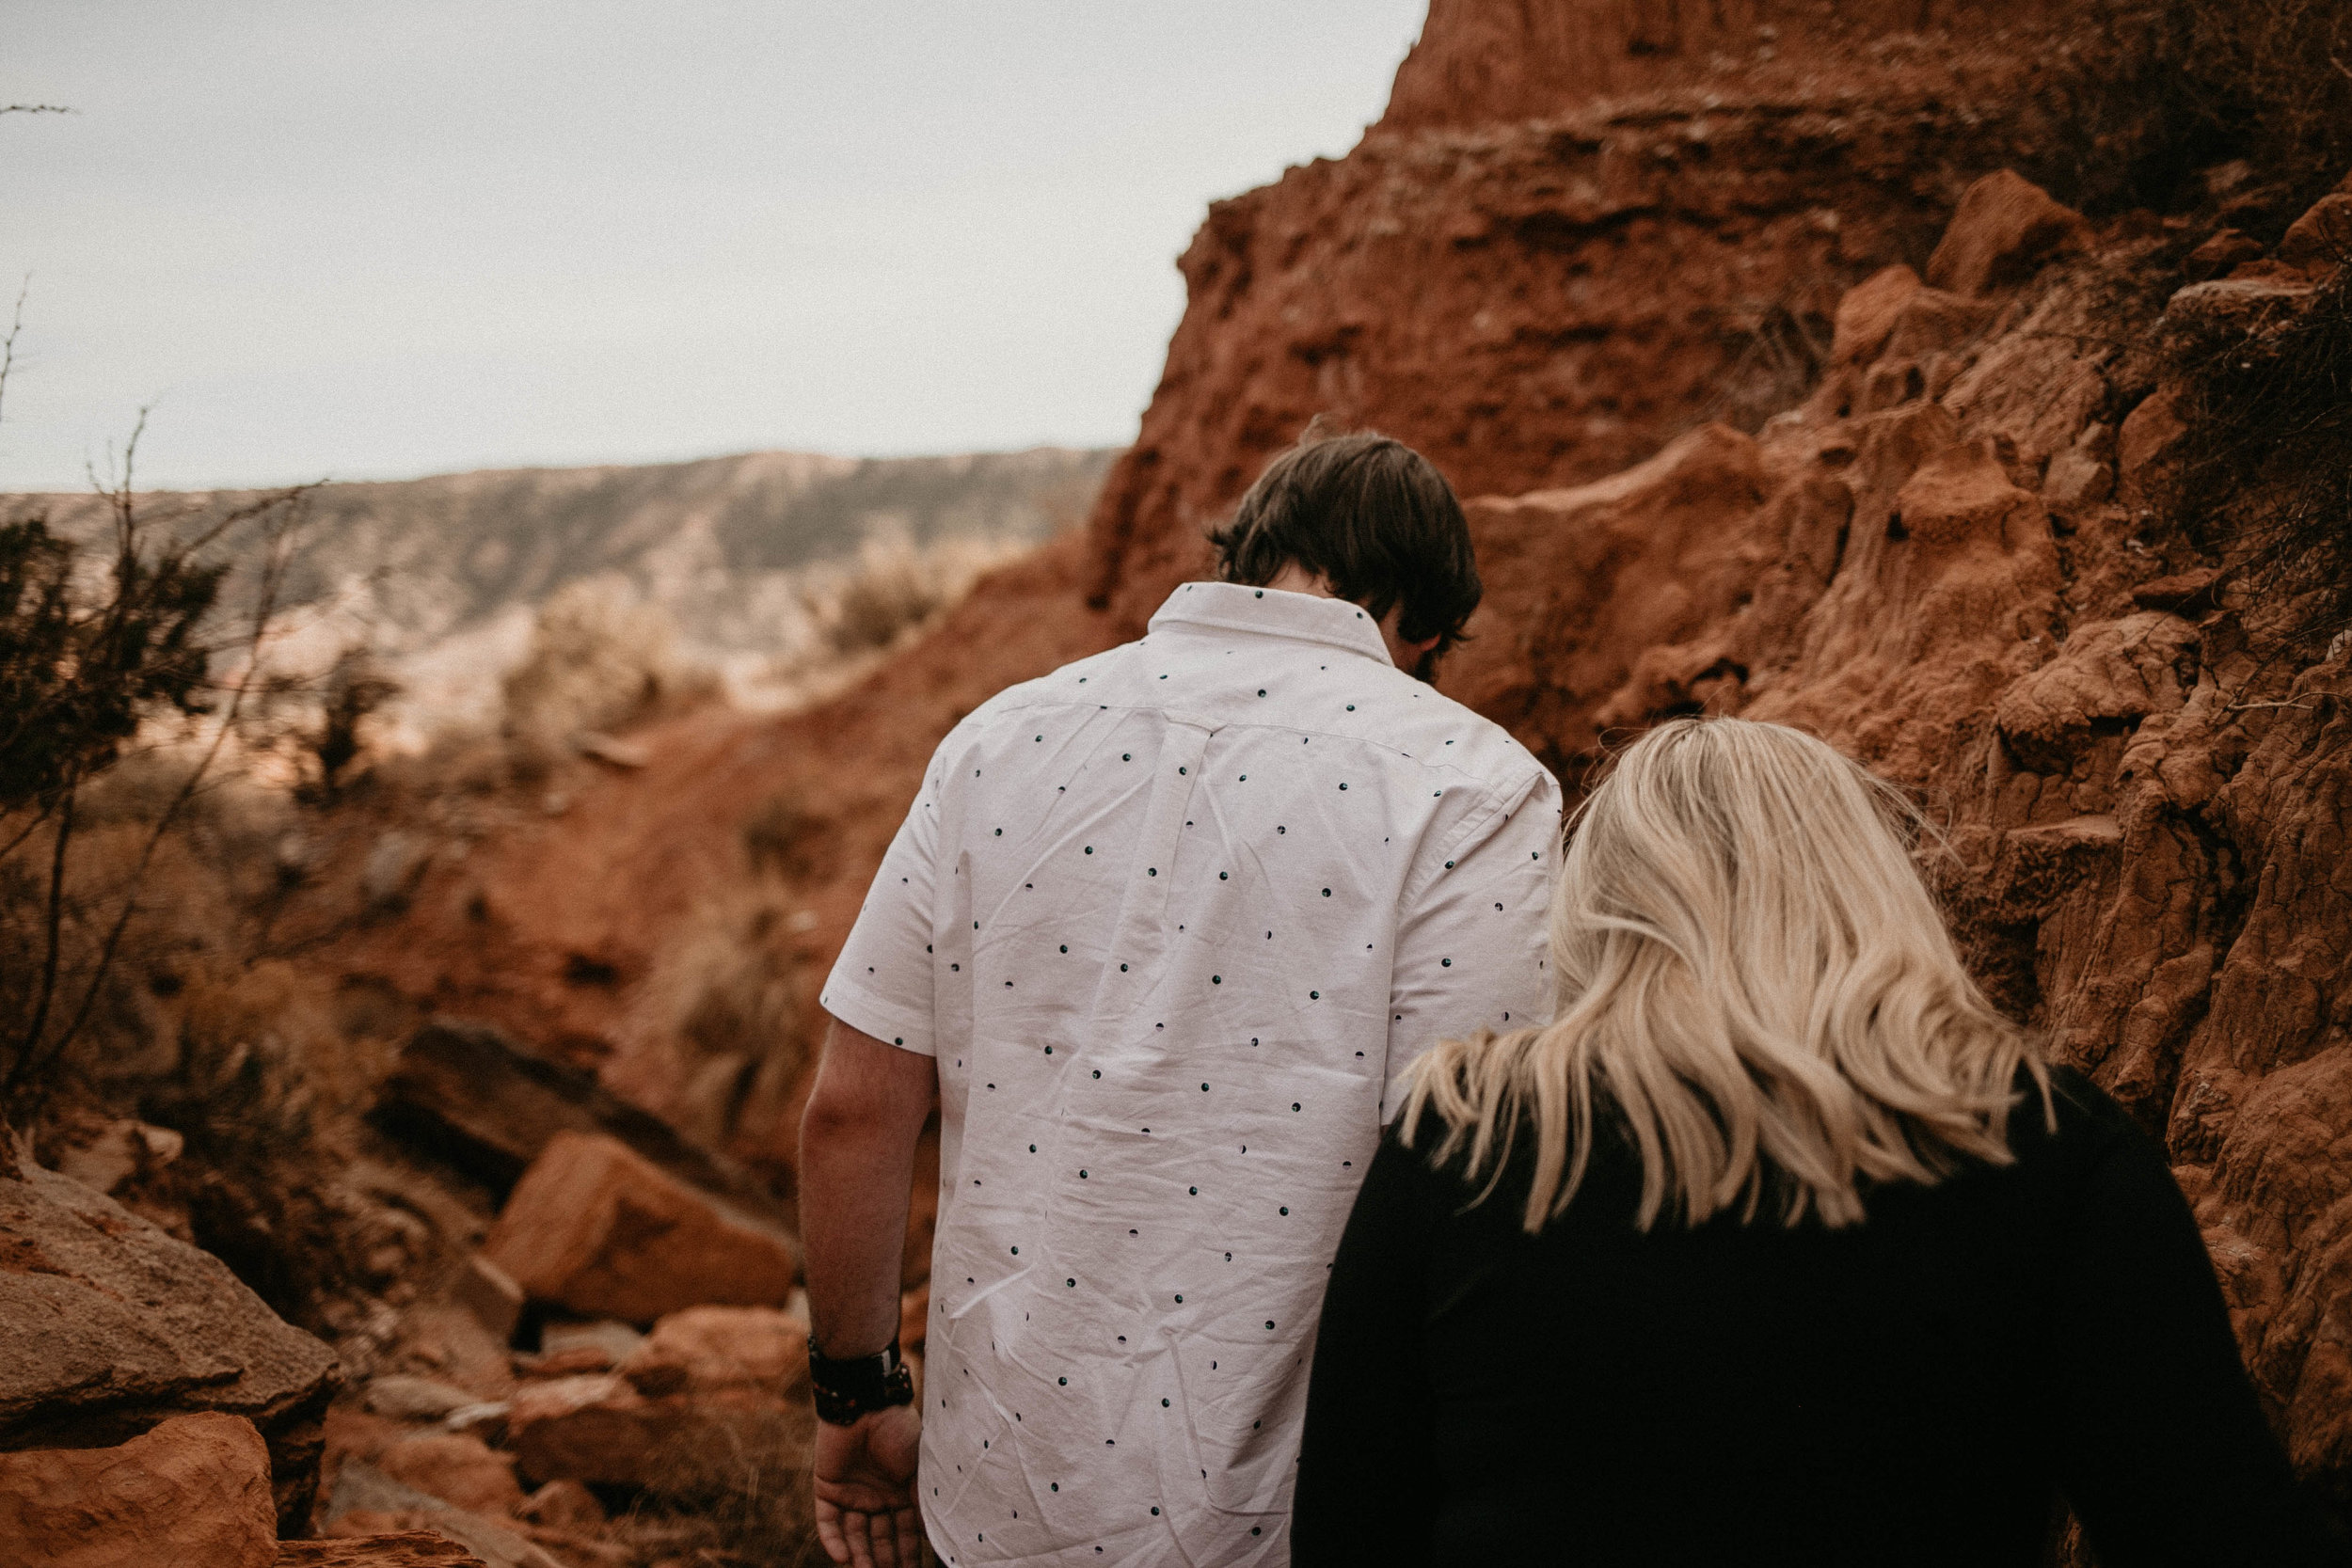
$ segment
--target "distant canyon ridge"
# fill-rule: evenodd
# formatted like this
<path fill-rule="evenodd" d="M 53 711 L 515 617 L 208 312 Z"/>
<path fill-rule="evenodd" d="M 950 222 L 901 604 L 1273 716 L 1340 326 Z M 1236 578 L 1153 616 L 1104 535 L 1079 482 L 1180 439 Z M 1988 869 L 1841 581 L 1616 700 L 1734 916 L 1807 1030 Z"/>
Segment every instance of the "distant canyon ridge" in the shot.
<path fill-rule="evenodd" d="M 404 688 L 393 715 L 411 740 L 436 726 L 487 719 L 502 674 L 523 656 L 536 611 L 564 591 L 593 583 L 609 597 L 660 610 L 674 629 L 680 657 L 715 668 L 739 698 L 758 705 L 775 694 L 774 676 L 821 640 L 825 591 L 865 563 L 948 557 L 932 575 L 957 579 L 1082 523 L 1116 451 L 1041 447 L 1022 451 L 868 460 L 776 450 L 657 465 L 482 470 L 400 482 L 324 483 L 310 493 L 285 586 L 279 657 L 294 668 L 316 670 L 365 651 Z M 86 533 L 105 524 L 106 503 L 95 494 L 0 494 L 0 521 L 41 515 L 68 532 Z M 155 527 L 194 527 L 265 491 L 151 492 L 137 501 Z M 225 589 L 232 604 L 252 591 L 252 539 L 228 536 L 221 548 L 243 562 Z"/>

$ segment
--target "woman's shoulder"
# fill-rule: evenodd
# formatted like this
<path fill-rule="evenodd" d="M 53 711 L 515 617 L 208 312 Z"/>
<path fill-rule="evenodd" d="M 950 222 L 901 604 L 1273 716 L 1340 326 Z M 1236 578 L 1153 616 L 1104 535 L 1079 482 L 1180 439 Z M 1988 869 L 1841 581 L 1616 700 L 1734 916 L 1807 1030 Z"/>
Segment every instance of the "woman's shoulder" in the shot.
<path fill-rule="evenodd" d="M 1408 1128 L 1403 1117 L 1387 1131 L 1380 1158 L 1412 1165 L 1410 1180 L 1450 1220 L 1475 1229 L 1498 1225 L 1519 1231 L 1542 1149 L 1541 1134 L 1532 1115 L 1488 1129 L 1483 1148 L 1472 1127 L 1457 1127 L 1433 1108 L 1424 1108 Z M 1581 1221 L 1613 1220 L 1629 1224 L 1641 1192 L 1643 1165 L 1621 1115 L 1605 1097 L 1597 1097 L 1590 1128 L 1560 1156 L 1581 1168 L 1572 1212 Z"/>
<path fill-rule="evenodd" d="M 2011 1138 L 2031 1134 L 2074 1141 L 2127 1137 L 2143 1132 L 2126 1108 L 2081 1069 L 2063 1063 L 2049 1063 L 2045 1069 L 2048 1089 L 2048 1112 L 2045 1116 L 2042 1091 L 2029 1068 L 2020 1067 L 2014 1083 L 2018 1100 L 2010 1117 Z"/>
<path fill-rule="evenodd" d="M 2169 1168 L 2162 1144 L 2123 1104 L 2076 1067 L 2054 1063 L 2047 1066 L 2047 1098 L 2028 1069 L 2021 1069 L 2017 1080 L 2018 1098 L 2009 1123 L 2009 1143 L 2017 1166 L 2067 1180 L 2081 1180 L 2114 1161 Z"/>

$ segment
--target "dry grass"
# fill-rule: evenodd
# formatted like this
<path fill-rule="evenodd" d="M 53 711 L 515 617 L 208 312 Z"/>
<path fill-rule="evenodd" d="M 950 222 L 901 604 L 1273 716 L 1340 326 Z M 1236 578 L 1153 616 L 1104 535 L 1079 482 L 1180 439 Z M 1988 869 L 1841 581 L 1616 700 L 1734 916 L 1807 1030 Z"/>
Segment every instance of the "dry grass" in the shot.
<path fill-rule="evenodd" d="M 803 1401 L 781 1407 L 762 1403 L 732 1408 L 713 1402 L 672 1450 L 670 1465 L 635 1498 L 633 1508 L 615 1522 L 614 1536 L 651 1549 L 647 1555 L 718 1568 L 811 1568 L 828 1562 L 815 1534 L 809 1479 L 815 1416 Z"/>
<path fill-rule="evenodd" d="M 780 888 L 762 882 L 716 890 L 664 945 L 633 1009 L 636 1026 L 675 1054 L 681 1086 L 667 1114 L 687 1135 L 714 1149 L 727 1149 L 747 1117 L 774 1116 L 812 1049 L 808 981 L 786 940 L 789 914 Z"/>

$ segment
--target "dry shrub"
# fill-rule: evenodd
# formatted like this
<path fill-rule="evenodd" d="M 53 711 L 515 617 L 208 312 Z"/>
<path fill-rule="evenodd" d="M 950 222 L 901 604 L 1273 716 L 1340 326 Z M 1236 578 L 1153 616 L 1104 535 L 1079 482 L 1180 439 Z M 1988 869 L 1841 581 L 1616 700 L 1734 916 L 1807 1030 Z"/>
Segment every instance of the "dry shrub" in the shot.
<path fill-rule="evenodd" d="M 641 1024 L 676 1054 L 682 1086 L 667 1114 L 684 1133 L 709 1148 L 726 1149 L 747 1119 L 775 1117 L 808 1054 L 808 1030 L 803 974 L 783 937 L 787 917 L 783 901 L 772 887 L 737 887 L 709 897 L 688 917 L 677 936 L 664 946 L 639 1003 Z"/>
<path fill-rule="evenodd" d="M 170 1066 L 169 1028 L 160 1006 L 194 974 L 234 971 L 286 888 L 281 851 L 294 824 L 284 799 L 234 779 L 218 782 L 192 798 L 160 836 L 156 823 L 181 795 L 188 764 L 176 751 L 151 751 L 129 757 L 78 792 L 69 860 L 53 891 L 51 874 L 59 821 L 41 825 L 17 853 L 0 860 L 0 950 L 33 960 L 0 964 L 0 1016 L 15 1029 L 32 1009 L 55 923 L 55 990 L 62 1013 L 82 1013 L 85 1021 L 51 1061 L 54 1075 L 87 1085 L 128 1084 Z"/>
<path fill-rule="evenodd" d="M 826 819 L 809 810 L 798 791 L 785 790 L 768 797 L 746 822 L 742 832 L 743 844 L 755 876 L 773 875 L 788 880 L 807 879 L 815 872 L 828 825 Z"/>
<path fill-rule="evenodd" d="M 2352 161 L 2352 8 L 2339 0 L 2170 0 L 2166 12 L 2182 86 L 2199 119 L 2226 136 L 2265 173 L 2286 181 L 2303 194 L 2337 178 Z"/>
<path fill-rule="evenodd" d="M 317 721 L 305 740 L 317 772 L 307 785 L 319 800 L 331 804 L 339 798 L 346 771 L 367 750 L 369 721 L 388 703 L 401 694 L 402 685 L 387 673 L 366 649 L 348 649 L 337 658 L 319 694 Z"/>
<path fill-rule="evenodd" d="M 2048 149 L 2027 169 L 2063 198 L 2092 212 L 2139 205 L 2167 208 L 2193 198 L 2196 171 L 2233 158 L 2249 159 L 2261 182 L 2277 183 L 2281 199 L 2270 218 L 2281 222 L 2352 166 L 2352 10 L 2340 0 L 2095 0 L 2074 14 L 2074 27 L 2057 52 L 2066 67 L 2053 73 L 2044 94 L 2054 117 Z"/>
<path fill-rule="evenodd" d="M 757 1402 L 731 1407 L 714 1401 L 700 1403 L 700 1416 L 667 1453 L 668 1462 L 615 1526 L 614 1535 L 650 1549 L 648 1554 L 721 1568 L 810 1568 L 828 1561 L 816 1537 L 809 1478 L 815 1417 L 803 1400 L 779 1405 Z"/>
<path fill-rule="evenodd" d="M 847 566 L 816 569 L 803 588 L 803 597 L 824 649 L 838 658 L 894 646 L 963 596 L 981 574 L 1028 548 L 1025 541 L 982 536 L 953 536 L 918 546 L 902 528 L 885 527 L 869 533 Z"/>
<path fill-rule="evenodd" d="M 2347 253 L 2328 279 L 2302 308 L 2250 334 L 2231 326 L 2187 337 L 2174 346 L 2175 410 L 2186 427 L 2170 458 L 2169 508 L 2199 545 L 2222 555 L 2252 594 L 2277 601 L 2309 597 L 2308 609 L 2286 635 L 2293 640 L 2331 635 L 2352 612 L 2352 253 Z"/>
<path fill-rule="evenodd" d="M 157 813 L 178 787 L 185 759 L 152 752 L 127 759 L 87 789 L 65 904 L 60 966 L 76 988 L 98 980 L 87 1022 L 59 1060 L 46 1113 L 32 1126 L 37 1149 L 51 1159 L 122 1117 L 178 1132 L 184 1143 L 175 1162 L 143 1170 L 117 1195 L 135 1209 L 220 1257 L 279 1314 L 313 1331 L 335 1332 L 371 1318 L 381 1300 L 404 1300 L 466 1221 L 453 1207 L 415 1198 L 419 1184 L 370 1160 L 373 1143 L 360 1120 L 394 1057 L 395 1040 L 341 996 L 329 972 L 269 955 L 283 897 L 308 874 L 307 820 L 284 793 L 230 774 L 202 790 L 146 855 Z M 0 940 L 20 952 L 23 930 L 45 915 L 45 887 L 13 861 L 0 862 Z M 110 968 L 93 974 L 115 913 L 136 888 Z M 0 1009 L 16 1007 L 23 966 L 0 966 Z"/>
<path fill-rule="evenodd" d="M 519 761 L 543 767 L 571 751 L 575 736 L 615 729 L 642 720 L 662 707 L 703 699 L 716 689 L 711 676 L 678 657 L 671 620 L 660 607 L 645 603 L 625 579 L 608 575 L 574 582 L 557 592 L 538 610 L 528 654 L 502 682 L 503 729 L 516 748 Z"/>

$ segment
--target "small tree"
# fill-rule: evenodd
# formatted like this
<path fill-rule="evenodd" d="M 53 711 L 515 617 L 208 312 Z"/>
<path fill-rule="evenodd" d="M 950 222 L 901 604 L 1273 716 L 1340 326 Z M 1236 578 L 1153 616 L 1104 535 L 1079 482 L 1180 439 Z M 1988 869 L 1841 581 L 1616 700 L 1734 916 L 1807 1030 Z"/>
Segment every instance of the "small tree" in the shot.
<path fill-rule="evenodd" d="M 167 527 L 142 515 L 133 483 L 143 410 L 113 483 L 99 483 L 110 525 L 102 538 L 86 542 L 54 530 L 44 515 L 0 524 L 0 874 L 36 893 L 33 925 L 0 953 L 0 1125 L 36 1111 L 51 1071 L 86 1024 L 103 990 L 155 850 L 201 784 L 263 678 L 261 657 L 308 487 L 277 492 L 189 526 Z M 151 823 L 128 878 L 97 900 L 75 897 L 71 874 L 81 793 L 151 726 L 210 724 L 194 756 Z M 256 588 L 224 642 L 209 641 L 230 563 L 219 547 L 231 533 L 252 539 Z M 235 648 L 245 652 L 242 669 L 225 683 L 214 680 L 215 658 Z M 0 349 L 0 390 L 4 390 L 14 329 Z"/>
<path fill-rule="evenodd" d="M 401 684 L 384 673 L 368 654 L 354 651 L 341 658 L 327 679 L 323 695 L 318 727 L 310 738 L 310 750 L 319 768 L 314 799 L 330 805 L 340 797 L 343 771 L 362 752 L 361 726 L 366 720 L 403 690 Z"/>

